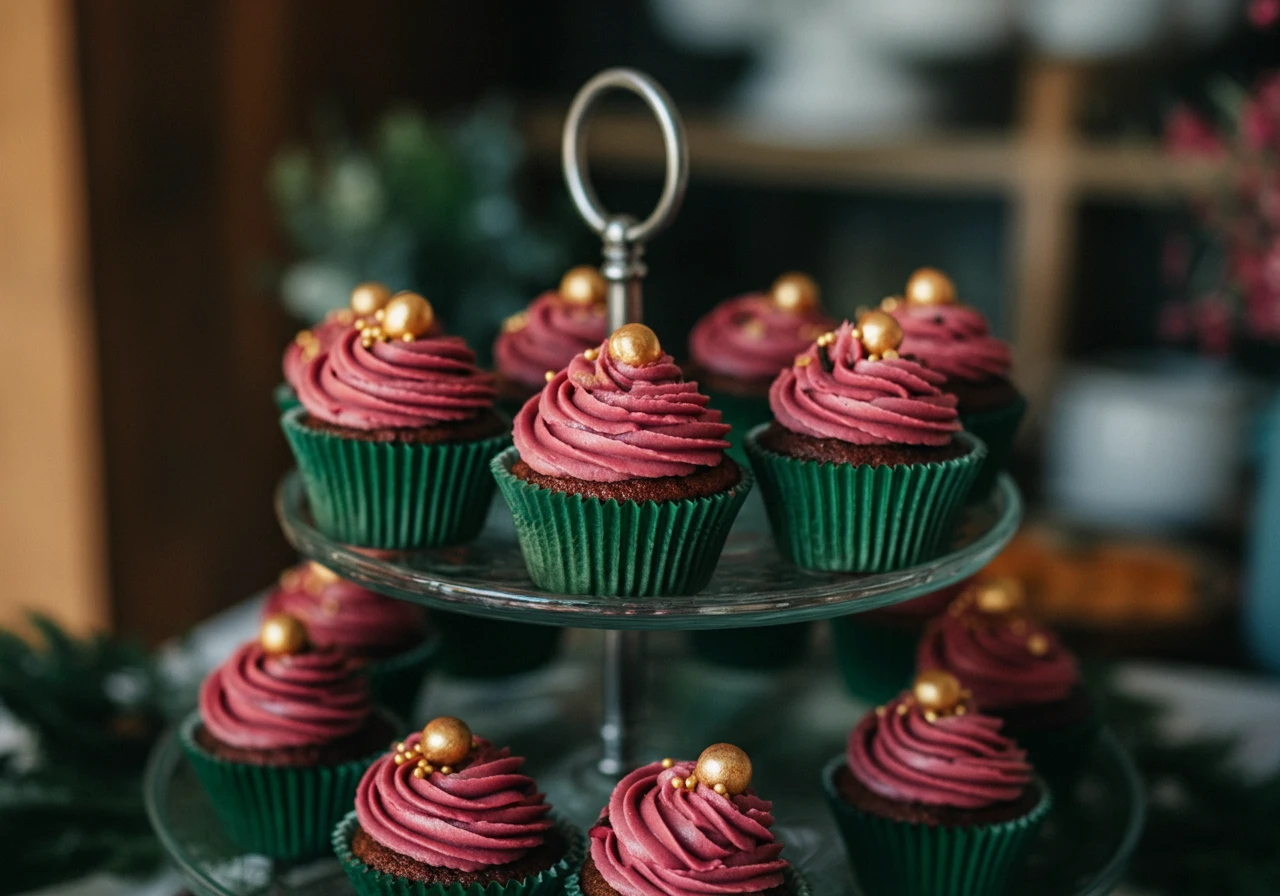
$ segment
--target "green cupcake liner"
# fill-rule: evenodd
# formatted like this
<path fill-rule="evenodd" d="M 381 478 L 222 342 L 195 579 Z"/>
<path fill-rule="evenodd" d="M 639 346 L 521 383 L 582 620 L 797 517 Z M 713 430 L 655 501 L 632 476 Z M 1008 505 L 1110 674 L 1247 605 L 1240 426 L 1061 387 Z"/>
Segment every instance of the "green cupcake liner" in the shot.
<path fill-rule="evenodd" d="M 927 825 L 890 819 L 861 810 L 847 802 L 837 790 L 834 782 L 837 771 L 846 765 L 845 756 L 834 757 L 823 770 L 823 789 L 864 896 L 997 896 L 1004 891 L 1054 803 L 1047 787 L 1040 801 L 1024 816 L 1004 822 L 959 827 Z"/>
<path fill-rule="evenodd" d="M 519 623 L 443 611 L 433 610 L 430 618 L 445 638 L 439 665 L 442 670 L 457 676 L 471 678 L 495 678 L 525 673 L 549 664 L 558 652 L 563 630 L 557 627 Z"/>
<path fill-rule="evenodd" d="M 788 865 L 784 872 L 784 889 L 789 896 L 811 896 L 811 891 L 809 883 L 802 873 L 793 866 Z M 575 871 L 568 879 L 565 890 L 566 896 L 584 896 L 580 885 L 579 872 Z"/>
<path fill-rule="evenodd" d="M 774 670 L 796 665 L 804 659 L 807 653 L 813 624 L 808 622 L 758 627 L 693 631 L 690 635 L 695 655 L 700 659 L 719 665 L 733 668 Z"/>
<path fill-rule="evenodd" d="M 351 844 L 358 826 L 355 810 L 346 814 L 331 830 L 331 847 L 359 896 L 555 896 L 565 891 L 567 881 L 575 874 L 585 855 L 585 837 L 577 828 L 558 818 L 554 819 L 557 828 L 568 844 L 565 855 L 549 869 L 504 883 L 474 884 L 465 887 L 457 883 L 448 885 L 418 881 L 380 871 L 367 865 L 352 853 Z"/>
<path fill-rule="evenodd" d="M 743 468 L 741 481 L 732 489 L 709 497 L 665 502 L 604 501 L 587 496 L 557 492 L 527 483 L 510 474 L 518 455 L 514 447 L 495 457 L 491 465 L 500 489 L 511 508 L 521 549 L 531 578 L 541 588 L 555 593 L 624 596 L 682 595 L 696 593 L 706 585 L 714 571 L 730 527 L 753 483 L 749 470 Z"/>
<path fill-rule="evenodd" d="M 370 690 L 375 703 L 386 708 L 402 718 L 412 718 L 417 699 L 429 671 L 438 664 L 442 653 L 443 639 L 440 634 L 430 634 L 418 645 L 391 656 L 373 661 L 367 667 Z"/>
<path fill-rule="evenodd" d="M 923 617 L 914 627 L 907 619 L 895 624 L 887 624 L 872 618 L 864 618 L 864 613 L 830 619 L 833 649 L 841 677 L 847 691 L 854 696 L 874 704 L 887 702 L 910 684 L 915 673 L 917 645 L 925 623 Z"/>
<path fill-rule="evenodd" d="M 296 393 L 292 386 L 285 382 L 281 382 L 273 390 L 272 397 L 277 407 L 282 414 L 300 406 L 300 402 Z"/>
<path fill-rule="evenodd" d="M 283 415 L 280 421 L 297 461 L 315 524 L 327 535 L 348 544 L 385 549 L 410 549 L 462 543 L 474 538 L 484 524 L 495 485 L 487 469 L 489 461 L 511 443 L 509 434 L 468 442 L 432 444 L 388 443 L 349 439 L 311 429 L 301 422 L 305 409 L 298 408 Z"/>
<path fill-rule="evenodd" d="M 228 838 L 239 848 L 280 860 L 301 860 L 328 854 L 332 827 L 350 810 L 362 774 L 381 753 L 333 766 L 267 766 L 223 760 L 207 752 L 193 738 L 200 721 L 198 712 L 192 712 L 179 728 L 180 742 L 198 777 Z"/>
<path fill-rule="evenodd" d="M 759 480 L 774 536 L 784 554 L 800 567 L 818 570 L 865 573 L 886 572 L 910 566 L 934 556 L 951 530 L 986 453 L 985 445 L 970 433 L 957 433 L 956 438 L 971 447 L 964 456 L 938 463 L 871 466 L 823 463 L 777 455 L 758 444 L 763 425 L 750 432 L 746 444 L 751 463 Z"/>
<path fill-rule="evenodd" d="M 975 502 L 985 500 L 994 486 L 999 473 L 1006 468 L 1012 453 L 1018 428 L 1026 412 L 1027 404 L 1026 399 L 1020 396 L 1015 401 L 1005 407 L 976 413 L 961 414 L 961 421 L 965 429 L 987 444 L 987 455 L 970 491 L 969 500 Z"/>

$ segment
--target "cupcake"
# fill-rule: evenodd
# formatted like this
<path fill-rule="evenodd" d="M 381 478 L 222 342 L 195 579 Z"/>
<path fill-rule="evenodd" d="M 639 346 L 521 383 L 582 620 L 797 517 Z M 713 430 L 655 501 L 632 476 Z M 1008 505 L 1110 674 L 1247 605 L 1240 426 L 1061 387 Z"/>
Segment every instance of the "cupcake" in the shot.
<path fill-rule="evenodd" d="M 571 879 L 567 890 L 573 896 L 742 896 L 753 894 L 800 896 L 809 892 L 805 881 L 780 854 L 784 846 L 773 835 L 772 803 L 757 796 L 750 788 L 752 770 L 750 760 L 742 750 L 730 744 L 716 744 L 704 750 L 697 762 L 664 760 L 637 768 L 618 782 L 595 827 L 589 831 L 590 851 L 578 875 Z"/>
<path fill-rule="evenodd" d="M 843 683 L 850 694 L 871 703 L 881 703 L 889 700 L 910 684 L 916 671 L 916 651 L 926 624 L 945 609 L 968 586 L 964 581 L 899 604 L 831 619 L 832 648 Z"/>
<path fill-rule="evenodd" d="M 1026 749 L 1038 769 L 1054 784 L 1067 784 L 1086 758 L 1099 730 L 1100 720 L 1074 657 L 1052 632 L 1027 616 L 1022 588 L 1015 579 L 996 579 L 972 585 L 927 627 L 918 647 L 917 663 L 920 670 L 943 669 L 955 675 L 972 693 L 975 707 L 1004 721 L 1004 730 Z"/>
<path fill-rule="evenodd" d="M 314 562 L 304 562 L 284 572 L 264 603 L 263 618 L 284 612 L 302 621 L 310 644 L 339 648 L 366 667 L 374 701 L 403 717 L 409 716 L 425 677 L 438 652 L 439 637 L 428 629 L 425 612 L 414 604 L 392 599 L 342 579 L 326 567 Z"/>
<path fill-rule="evenodd" d="M 899 569 L 932 557 L 948 535 L 986 452 L 982 442 L 961 431 L 955 398 L 940 391 L 943 376 L 897 354 L 902 330 L 886 312 L 869 311 L 860 318 L 856 327 L 847 322 L 815 341 L 778 374 L 769 392 L 774 421 L 751 432 L 745 445 L 759 480 L 775 537 L 785 555 L 798 565 L 810 569 L 867 573 Z"/>
<path fill-rule="evenodd" d="M 180 740 L 229 838 L 241 849 L 279 859 L 303 859 L 326 854 L 329 845 L 328 832 L 347 810 L 363 771 L 384 748 L 395 729 L 387 716 L 376 712 L 361 668 L 339 649 L 309 645 L 301 621 L 283 613 L 264 620 L 258 640 L 244 644 L 201 684 L 198 709 L 181 725 Z"/>
<path fill-rule="evenodd" d="M 493 408 L 495 392 L 492 376 L 477 369 L 474 354 L 459 337 L 433 336 L 434 314 L 427 300 L 413 293 L 398 293 L 372 315 L 361 317 L 327 349 L 316 354 L 299 372 L 297 386 L 301 407 L 285 413 L 281 424 L 295 456 L 317 528 L 341 542 L 372 548 L 403 549 L 462 543 L 473 538 L 483 524 L 494 487 L 485 465 L 508 444 L 507 423 Z"/>
<path fill-rule="evenodd" d="M 550 817 L 550 807 L 532 779 L 521 772 L 525 760 L 474 735 L 463 720 L 441 716 L 402 741 L 368 768 L 355 793 L 355 807 L 332 832 L 332 844 L 344 870 L 361 896 L 401 896 L 471 892 L 497 896 L 553 896 L 563 890 L 567 878 L 583 857 L 583 837 L 577 830 Z"/>
<path fill-rule="evenodd" d="M 987 321 L 977 309 L 959 303 L 954 285 L 941 271 L 922 267 L 911 276 L 903 298 L 887 298 L 881 306 L 898 320 L 904 334 L 899 351 L 905 356 L 915 358 L 947 377 L 942 389 L 958 399 L 958 409 L 964 428 L 988 444 L 988 455 L 970 495 L 978 501 L 988 496 L 998 473 L 1007 465 L 1017 428 L 1026 410 L 1026 402 L 1010 380 L 1012 357 L 1009 345 L 991 335 Z"/>
<path fill-rule="evenodd" d="M 499 399 L 505 404 L 511 403 L 513 412 L 545 386 L 547 373 L 560 370 L 577 354 L 599 345 L 606 335 L 606 283 L 597 269 L 589 266 L 579 266 L 568 271 L 561 280 L 558 290 L 545 292 L 531 303 L 526 310 L 507 318 L 494 344 L 494 355 Z"/>
<path fill-rule="evenodd" d="M 1001 732 L 1001 720 L 975 711 L 956 677 L 938 669 L 920 674 L 911 689 L 865 716 L 852 731 L 845 755 L 834 758 L 823 771 L 824 790 L 863 893 L 869 896 L 894 896 L 906 893 L 922 896 L 991 896 L 1002 893 L 1052 804 L 1048 789 L 1035 779 L 1023 749 Z"/>
<path fill-rule="evenodd" d="M 688 382 L 649 328 L 633 323 L 616 330 L 604 343 L 577 356 L 519 411 L 514 424 L 515 446 L 494 459 L 492 468 L 511 510 L 530 577 L 541 588 L 559 593 L 635 596 L 694 593 L 704 587 L 714 570 L 729 529 L 751 485 L 750 475 L 725 455 L 727 427 L 694 382 Z"/>

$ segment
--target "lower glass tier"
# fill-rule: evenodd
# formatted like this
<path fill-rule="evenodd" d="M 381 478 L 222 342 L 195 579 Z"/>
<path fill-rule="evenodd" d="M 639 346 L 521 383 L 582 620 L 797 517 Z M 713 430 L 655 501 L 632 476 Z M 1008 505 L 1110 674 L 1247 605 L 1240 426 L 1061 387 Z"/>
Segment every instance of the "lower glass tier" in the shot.
<path fill-rule="evenodd" d="M 664 756 L 693 757 L 707 743 L 730 739 L 752 755 L 756 791 L 774 802 L 778 836 L 786 845 L 785 855 L 809 876 L 816 896 L 851 896 L 858 892 L 817 781 L 824 762 L 842 751 L 847 733 L 867 707 L 842 692 L 829 656 L 818 643 L 802 667 L 781 672 L 749 673 L 682 658 L 682 637 L 671 633 L 652 646 L 653 685 L 637 752 L 643 762 Z M 434 714 L 454 714 L 466 719 L 479 734 L 516 747 L 556 810 L 583 828 L 594 822 L 613 782 L 595 770 L 593 709 L 599 688 L 595 659 L 571 647 L 572 656 L 537 674 L 492 683 L 438 677 L 414 724 Z M 1058 804 L 1011 893 L 1045 896 L 1101 896 L 1120 883 L 1141 831 L 1144 807 L 1141 785 L 1132 763 L 1115 738 L 1105 734 L 1071 794 L 1059 794 Z M 280 866 L 263 857 L 239 853 L 224 837 L 194 773 L 173 736 L 163 740 L 152 759 L 145 784 L 148 812 L 163 844 L 194 892 L 203 896 L 238 896 L 261 893 L 324 896 L 354 892 L 332 858 L 297 866 Z"/>
<path fill-rule="evenodd" d="M 966 508 L 946 553 L 931 561 L 889 573 L 857 575 L 804 571 L 783 559 L 774 545 L 758 493 L 751 494 L 732 530 L 711 584 L 696 596 L 629 598 L 557 595 L 537 589 L 527 575 L 508 508 L 500 498 L 495 500 L 485 528 L 476 541 L 463 546 L 415 551 L 375 552 L 347 546 L 323 535 L 312 524 L 300 478 L 295 471 L 284 479 L 276 494 L 277 513 L 286 536 L 299 552 L 343 576 L 380 592 L 436 608 L 524 622 L 557 626 L 617 629 L 707 629 L 741 627 L 833 617 L 888 606 L 944 587 L 979 571 L 1007 544 L 1019 524 L 1022 506 L 1016 485 L 1004 473 L 987 501 Z"/>

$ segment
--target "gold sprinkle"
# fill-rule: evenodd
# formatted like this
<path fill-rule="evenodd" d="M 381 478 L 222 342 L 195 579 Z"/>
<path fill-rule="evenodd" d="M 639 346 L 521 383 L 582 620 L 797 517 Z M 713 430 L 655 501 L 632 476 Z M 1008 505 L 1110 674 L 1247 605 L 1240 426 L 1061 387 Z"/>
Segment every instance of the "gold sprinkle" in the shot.
<path fill-rule="evenodd" d="M 812 362 L 812 358 L 807 355 L 799 355 L 795 360 L 795 366 L 803 368 L 809 366 Z"/>
<path fill-rule="evenodd" d="M 967 710 L 966 704 L 962 703 L 956 706 L 953 711 L 954 715 L 961 716 L 965 714 Z"/>
<path fill-rule="evenodd" d="M 412 773 L 413 777 L 417 779 L 424 779 L 427 773 L 421 768 L 415 768 Z"/>
<path fill-rule="evenodd" d="M 740 328 L 744 335 L 752 339 L 762 339 L 766 334 L 766 329 L 764 325 L 760 320 L 752 319 L 744 323 Z"/>
<path fill-rule="evenodd" d="M 394 763 L 398 766 L 402 764 L 406 761 L 406 756 L 400 753 L 394 754 Z"/>
<path fill-rule="evenodd" d="M 896 709 L 896 714 L 900 716 L 904 716 L 908 713 L 909 709 L 907 703 L 899 703 Z"/>
<path fill-rule="evenodd" d="M 320 350 L 317 343 L 313 343 L 307 345 L 302 348 L 301 356 L 304 361 L 310 361 L 317 357 Z"/>
<path fill-rule="evenodd" d="M 599 348 L 591 348 L 584 351 L 583 354 L 586 361 L 593 362 L 599 358 Z"/>
<path fill-rule="evenodd" d="M 671 779 L 671 783 L 674 789 L 679 790 L 684 786 L 684 781 L 677 776 Z"/>
<path fill-rule="evenodd" d="M 880 360 L 880 356 L 875 353 L 868 353 L 866 360 L 873 362 Z"/>
<path fill-rule="evenodd" d="M 385 318 L 385 310 L 380 308 L 374 312 L 374 319 L 379 322 L 383 321 Z"/>
<path fill-rule="evenodd" d="M 351 323 L 354 318 L 354 313 L 349 309 L 340 309 L 334 313 L 334 320 L 341 325 L 346 325 Z"/>
<path fill-rule="evenodd" d="M 372 347 L 374 340 L 370 338 L 366 337 L 361 339 L 361 343 L 364 348 L 368 349 Z"/>
<path fill-rule="evenodd" d="M 899 306 L 901 300 L 897 297 L 891 296 L 883 299 L 880 306 L 883 311 L 891 312 Z"/>
<path fill-rule="evenodd" d="M 667 769 L 671 768 L 674 763 L 673 759 L 669 758 L 664 758 L 661 762 L 662 768 Z"/>
<path fill-rule="evenodd" d="M 407 746 L 405 742 L 401 741 L 394 744 L 394 750 L 397 752 L 403 752 L 407 750 Z"/>
<path fill-rule="evenodd" d="M 687 790 L 693 790 L 696 788 L 698 781 L 696 776 L 691 774 L 686 778 L 684 783 Z"/>
<path fill-rule="evenodd" d="M 526 312 L 523 311 L 510 316 L 503 322 L 503 330 L 508 333 L 518 332 L 527 326 L 528 316 Z"/>
<path fill-rule="evenodd" d="M 354 320 L 353 326 L 357 329 L 363 330 L 366 326 L 366 322 L 364 318 L 358 318 Z"/>
<path fill-rule="evenodd" d="M 893 349 L 888 349 L 883 352 L 882 357 L 886 360 L 897 359 L 900 357 L 898 351 Z"/>
<path fill-rule="evenodd" d="M 446 775 L 452 774 L 453 770 L 451 766 L 441 766 L 439 770 L 441 774 Z"/>
<path fill-rule="evenodd" d="M 415 336 L 411 333 L 406 332 L 401 336 L 402 341 L 408 343 L 415 341 Z"/>
<path fill-rule="evenodd" d="M 717 794 L 724 795 L 726 794 L 726 789 L 724 783 L 718 783 L 714 785 L 713 789 Z"/>
<path fill-rule="evenodd" d="M 298 332 L 295 337 L 295 343 L 301 347 L 305 347 L 309 345 L 313 344 L 317 341 L 313 333 L 309 330 L 304 329 Z"/>
<path fill-rule="evenodd" d="M 548 383 L 552 382 L 556 375 L 556 372 L 551 370 L 547 370 L 544 375 L 545 381 Z"/>
<path fill-rule="evenodd" d="M 1048 638 L 1042 633 L 1035 633 L 1028 638 L 1027 643 L 1027 650 L 1034 656 L 1040 657 L 1045 655 L 1049 652 L 1050 646 Z"/>
<path fill-rule="evenodd" d="M 927 710 L 923 713 L 925 720 L 929 723 L 933 723 L 937 721 L 938 716 L 936 712 L 932 710 Z"/>
<path fill-rule="evenodd" d="M 851 329 L 850 334 L 853 339 L 857 340 L 861 340 L 862 334 L 860 329 L 855 327 Z"/>
<path fill-rule="evenodd" d="M 875 709 L 875 713 L 878 718 L 884 718 L 887 713 L 887 708 L 884 706 L 877 706 Z"/>

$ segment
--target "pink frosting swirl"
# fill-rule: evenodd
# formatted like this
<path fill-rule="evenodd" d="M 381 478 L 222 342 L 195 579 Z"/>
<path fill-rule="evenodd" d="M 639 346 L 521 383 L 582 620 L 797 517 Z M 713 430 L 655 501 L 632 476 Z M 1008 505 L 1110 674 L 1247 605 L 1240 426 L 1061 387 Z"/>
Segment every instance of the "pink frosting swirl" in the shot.
<path fill-rule="evenodd" d="M 890 312 L 903 327 L 904 337 L 899 350 L 902 354 L 920 360 L 949 379 L 979 382 L 989 379 L 1009 376 L 1012 365 L 1011 349 L 1007 343 L 990 335 L 987 321 L 977 309 L 962 304 L 919 306 L 901 302 Z"/>
<path fill-rule="evenodd" d="M 602 482 L 689 475 L 701 467 L 715 467 L 723 460 L 729 426 L 721 422 L 721 412 L 707 409 L 709 399 L 698 391 L 696 382 L 687 382 L 669 354 L 650 364 L 634 367 L 611 358 L 606 342 L 600 346 L 594 362 L 579 353 L 543 390 L 524 405 L 514 421 L 514 442 L 520 456 L 533 470 L 545 475 Z"/>
<path fill-rule="evenodd" d="M 206 678 L 199 693 L 199 711 L 205 727 L 217 740 L 235 747 L 247 749 L 273 749 L 324 745 L 357 733 L 364 727 L 373 709 L 365 680 L 355 664 L 343 653 L 333 648 L 312 649 L 295 655 L 269 656 L 256 640 L 242 645 L 229 659 Z"/>
<path fill-rule="evenodd" d="M 793 365 L 780 372 L 770 388 L 770 404 L 777 422 L 790 431 L 818 438 L 832 438 L 855 444 L 897 444 L 943 446 L 961 429 L 954 396 L 946 395 L 939 388 L 945 377 L 907 358 L 868 361 L 862 343 L 852 335 L 853 327 L 847 320 L 837 329 L 835 341 L 824 351 L 815 342 L 794 359 Z"/>
<path fill-rule="evenodd" d="M 338 309 L 328 313 L 323 320 L 308 330 L 301 331 L 286 347 L 282 361 L 282 368 L 285 381 L 296 390 L 301 373 L 312 358 L 328 350 L 347 330 L 352 329 L 354 315 L 347 309 Z M 307 346 L 311 346 L 310 357 Z"/>
<path fill-rule="evenodd" d="M 544 387 L 546 371 L 563 368 L 574 355 L 599 344 L 607 336 L 604 306 L 596 304 L 586 305 L 565 301 L 558 292 L 548 291 L 533 301 L 519 319 L 521 323 L 515 326 L 509 321 L 495 341 L 494 352 L 497 369 L 510 380 L 538 391 Z"/>
<path fill-rule="evenodd" d="M 385 847 L 428 865 L 469 872 L 510 864 L 544 843 L 553 823 L 547 815 L 551 809 L 531 778 L 519 772 L 525 760 L 478 737 L 471 754 L 457 770 L 447 776 L 437 771 L 418 779 L 413 774 L 415 762 L 395 763 L 391 754 L 379 758 L 365 773 L 358 786 L 355 804 L 358 821 L 366 833 Z M 420 733 L 404 739 L 410 748 L 420 740 Z"/>
<path fill-rule="evenodd" d="M 779 309 L 766 294 L 755 293 L 728 300 L 719 304 L 695 324 L 689 338 L 690 356 L 695 363 L 716 374 L 752 379 L 772 378 L 816 338 L 835 324 L 818 309 L 797 313 Z"/>
<path fill-rule="evenodd" d="M 1024 617 L 986 614 L 957 602 L 952 610 L 930 622 L 918 647 L 917 660 L 919 669 L 941 668 L 952 673 L 972 692 L 974 703 L 985 710 L 996 710 L 1065 700 L 1079 681 L 1078 663 L 1051 631 Z"/>
<path fill-rule="evenodd" d="M 425 622 L 422 610 L 415 605 L 383 596 L 346 580 L 331 578 L 316 574 L 310 563 L 304 562 L 287 571 L 266 599 L 262 612 L 264 617 L 282 612 L 291 615 L 303 622 L 311 643 L 322 646 L 335 646 L 357 655 L 384 654 L 421 641 L 425 632 Z"/>
<path fill-rule="evenodd" d="M 772 836 L 772 804 L 749 792 L 728 798 L 703 785 L 693 790 L 672 787 L 672 778 L 692 775 L 696 763 L 685 761 L 664 770 L 661 763 L 651 763 L 630 773 L 618 783 L 598 824 L 590 831 L 592 860 L 604 879 L 623 896 L 713 896 L 717 894 L 760 893 L 781 886 L 787 862 L 779 856 L 783 846 Z"/>
<path fill-rule="evenodd" d="M 359 331 L 352 328 L 301 370 L 296 387 L 300 402 L 313 417 L 336 425 L 364 430 L 388 428 L 419 428 L 472 419 L 492 407 L 496 392 L 491 375 L 476 368 L 474 354 L 459 337 L 431 336 L 409 341 L 374 342 L 368 349 L 361 344 Z"/>
<path fill-rule="evenodd" d="M 894 801 L 975 809 L 1017 799 L 1032 780 L 1032 770 L 1023 750 L 1000 732 L 1001 720 L 972 711 L 961 715 L 941 716 L 930 723 L 907 693 L 884 707 L 865 716 L 852 731 L 848 742 L 847 759 L 850 770 L 869 790 Z"/>

